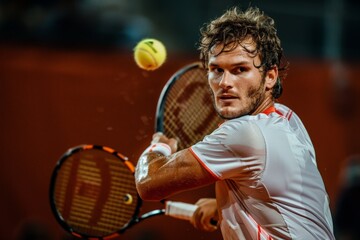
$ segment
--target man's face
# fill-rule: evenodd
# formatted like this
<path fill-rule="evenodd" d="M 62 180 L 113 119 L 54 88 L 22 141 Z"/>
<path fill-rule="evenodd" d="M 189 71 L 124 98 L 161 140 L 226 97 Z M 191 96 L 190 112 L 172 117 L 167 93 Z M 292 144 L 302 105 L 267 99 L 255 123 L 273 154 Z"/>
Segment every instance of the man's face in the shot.
<path fill-rule="evenodd" d="M 260 59 L 258 55 L 254 56 L 248 53 L 244 48 L 244 47 L 249 50 L 254 50 L 255 46 L 254 42 L 250 40 L 245 40 L 232 51 L 225 51 L 218 55 L 219 51 L 222 49 L 222 45 L 215 46 L 209 57 L 208 68 L 208 81 L 213 94 L 215 107 L 220 116 L 226 119 L 230 119 L 253 113 L 264 99 L 265 97 L 265 93 L 264 76 L 256 66 L 260 65 Z"/>

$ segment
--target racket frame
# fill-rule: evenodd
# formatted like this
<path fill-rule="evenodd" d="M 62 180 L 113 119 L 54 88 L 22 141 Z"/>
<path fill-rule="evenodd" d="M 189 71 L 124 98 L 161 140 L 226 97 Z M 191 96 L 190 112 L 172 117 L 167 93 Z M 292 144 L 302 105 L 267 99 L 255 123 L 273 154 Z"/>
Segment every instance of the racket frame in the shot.
<path fill-rule="evenodd" d="M 71 148 L 63 154 L 57 162 L 55 167 L 51 176 L 50 183 L 49 193 L 50 205 L 52 211 L 57 221 L 62 227 L 65 230 L 75 236 L 80 238 L 91 239 L 108 239 L 116 237 L 125 232 L 129 228 L 133 225 L 143 220 L 156 215 L 165 215 L 165 209 L 159 209 L 151 211 L 142 215 L 143 216 L 138 216 L 142 205 L 142 199 L 138 196 L 136 205 L 134 213 L 127 223 L 122 227 L 118 230 L 105 236 L 101 237 L 96 237 L 84 234 L 81 234 L 73 230 L 73 229 L 65 220 L 61 215 L 56 206 L 56 202 L 54 197 L 55 185 L 59 171 L 64 162 L 72 155 L 81 151 L 92 149 L 95 149 L 107 152 L 115 156 L 126 165 L 126 166 L 133 174 L 135 169 L 134 165 L 129 161 L 127 157 L 118 152 L 111 148 L 99 145 L 94 145 L 84 144 Z"/>
<path fill-rule="evenodd" d="M 202 64 L 199 62 L 195 62 L 185 66 L 173 74 L 163 88 L 158 101 L 156 110 L 156 114 L 155 119 L 156 119 L 155 124 L 155 132 L 163 132 L 164 130 L 163 124 L 164 114 L 165 101 L 164 100 L 173 85 L 178 79 L 182 75 L 186 72 L 192 69 L 197 68 L 202 68 Z"/>

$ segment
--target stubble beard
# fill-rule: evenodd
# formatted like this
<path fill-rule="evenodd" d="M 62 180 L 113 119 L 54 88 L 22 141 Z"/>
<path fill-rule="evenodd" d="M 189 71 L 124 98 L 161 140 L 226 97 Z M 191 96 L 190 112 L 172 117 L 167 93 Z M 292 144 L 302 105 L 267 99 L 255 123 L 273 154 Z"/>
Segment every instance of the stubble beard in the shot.
<path fill-rule="evenodd" d="M 214 93 L 212 92 L 213 105 L 217 113 L 221 118 L 229 120 L 232 119 L 241 117 L 247 115 L 252 115 L 257 109 L 265 97 L 264 87 L 265 81 L 265 77 L 263 77 L 259 86 L 257 87 L 250 88 L 248 92 L 247 93 L 247 98 L 250 99 L 250 103 L 246 106 L 245 107 L 233 112 L 225 114 L 222 114 L 220 110 L 216 105 Z"/>

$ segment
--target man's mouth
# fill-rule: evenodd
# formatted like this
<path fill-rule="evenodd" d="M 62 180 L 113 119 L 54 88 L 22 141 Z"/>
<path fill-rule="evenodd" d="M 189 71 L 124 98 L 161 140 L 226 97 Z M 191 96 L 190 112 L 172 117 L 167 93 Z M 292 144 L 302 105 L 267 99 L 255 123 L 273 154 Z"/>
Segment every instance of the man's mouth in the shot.
<path fill-rule="evenodd" d="M 222 101 L 230 101 L 235 99 L 239 99 L 238 98 L 236 95 L 230 94 L 220 94 L 219 96 L 218 94 L 218 99 Z"/>

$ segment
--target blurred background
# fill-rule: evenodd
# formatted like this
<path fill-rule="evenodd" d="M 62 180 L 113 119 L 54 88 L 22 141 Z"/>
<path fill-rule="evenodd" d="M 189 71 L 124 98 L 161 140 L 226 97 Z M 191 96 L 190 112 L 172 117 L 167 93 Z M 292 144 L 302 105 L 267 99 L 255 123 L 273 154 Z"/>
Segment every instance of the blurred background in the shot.
<path fill-rule="evenodd" d="M 280 101 L 295 110 L 302 119 L 313 141 L 317 154 L 318 165 L 330 197 L 336 232 L 339 240 L 360 228 L 354 216 L 359 216 L 359 207 L 360 101 L 360 45 L 360 2 L 356 0 L 248 1 L 242 0 L 185 0 L 179 1 L 149 0 L 0 0 L 0 142 L 1 146 L 0 157 L 1 164 L 0 183 L 1 188 L 0 209 L 0 239 L 69 239 L 57 223 L 50 210 L 48 192 L 50 176 L 57 160 L 68 148 L 81 144 L 98 144 L 110 146 L 127 156 L 136 164 L 138 156 L 149 143 L 154 127 L 154 117 L 157 101 L 162 88 L 174 72 L 185 65 L 198 60 L 197 43 L 200 28 L 206 22 L 221 15 L 227 8 L 235 5 L 244 8 L 250 5 L 259 7 L 275 19 L 286 57 L 290 62 L 290 72 L 284 82 L 284 93 Z M 194 229 L 189 223 L 160 216 L 148 220 L 127 231 L 120 239 L 221 239 L 221 232 L 205 233 Z M 168 50 L 167 62 L 159 69 L 152 72 L 141 70 L 136 66 L 132 56 L 133 49 L 137 42 L 146 36 L 162 40 Z M 215 196 L 210 186 L 203 189 L 177 195 L 171 199 L 193 203 L 200 197 Z M 148 202 L 143 205 L 143 212 L 162 206 L 158 203 Z"/>

